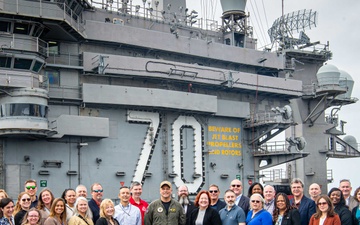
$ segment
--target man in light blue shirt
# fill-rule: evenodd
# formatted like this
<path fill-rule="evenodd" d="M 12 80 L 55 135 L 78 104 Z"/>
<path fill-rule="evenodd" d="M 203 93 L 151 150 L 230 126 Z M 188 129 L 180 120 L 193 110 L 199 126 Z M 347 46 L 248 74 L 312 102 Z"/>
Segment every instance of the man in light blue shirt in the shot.
<path fill-rule="evenodd" d="M 115 213 L 114 218 L 122 225 L 141 225 L 142 223 L 141 218 L 141 214 L 139 208 L 129 203 L 130 195 L 130 189 L 125 186 L 121 186 L 120 189 L 118 197 L 119 197 L 120 201 L 119 205 L 115 206 Z"/>

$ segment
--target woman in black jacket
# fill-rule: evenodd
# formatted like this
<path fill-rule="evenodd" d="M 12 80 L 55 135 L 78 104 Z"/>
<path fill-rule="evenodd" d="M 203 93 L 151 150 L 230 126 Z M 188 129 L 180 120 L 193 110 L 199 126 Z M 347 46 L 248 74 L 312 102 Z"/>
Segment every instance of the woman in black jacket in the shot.
<path fill-rule="evenodd" d="M 347 206 L 346 207 L 346 202 L 344 197 L 340 189 L 336 188 L 332 188 L 328 194 L 328 195 L 332 202 L 333 203 L 335 212 L 339 215 L 341 221 L 341 225 L 352 225 L 352 218 L 351 213 Z"/>
<path fill-rule="evenodd" d="M 286 194 L 282 193 L 278 193 L 275 198 L 275 208 L 273 212 L 273 224 L 276 225 L 301 225 L 300 213 L 299 212 L 296 208 L 293 208 L 290 204 L 290 202 Z"/>
<path fill-rule="evenodd" d="M 27 212 L 30 208 L 31 203 L 31 199 L 28 193 L 26 192 L 22 192 L 18 195 L 18 199 L 14 209 L 14 214 L 13 212 L 14 217 L 15 225 L 21 225 L 23 218 Z"/>
<path fill-rule="evenodd" d="M 190 219 L 190 224 L 192 225 L 199 224 L 199 222 L 203 225 L 221 225 L 222 223 L 218 212 L 210 207 L 210 195 L 208 191 L 202 191 L 199 192 L 195 199 L 194 204 L 197 208 L 196 208 L 191 212 Z"/>
<path fill-rule="evenodd" d="M 113 218 L 115 213 L 115 209 L 114 204 L 111 199 L 105 199 L 101 202 L 100 207 L 100 218 L 97 220 L 95 225 L 119 225 L 119 222 L 115 219 Z"/>

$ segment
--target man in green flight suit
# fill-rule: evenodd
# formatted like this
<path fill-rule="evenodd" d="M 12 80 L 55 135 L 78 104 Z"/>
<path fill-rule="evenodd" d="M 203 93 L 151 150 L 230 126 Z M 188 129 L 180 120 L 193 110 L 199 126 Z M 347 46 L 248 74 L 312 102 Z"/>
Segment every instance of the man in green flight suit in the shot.
<path fill-rule="evenodd" d="M 145 215 L 144 221 L 146 225 L 186 225 L 186 217 L 183 210 L 182 206 L 175 200 L 171 198 L 172 190 L 172 184 L 168 181 L 163 181 L 160 185 L 160 199 L 153 201 L 149 206 Z"/>

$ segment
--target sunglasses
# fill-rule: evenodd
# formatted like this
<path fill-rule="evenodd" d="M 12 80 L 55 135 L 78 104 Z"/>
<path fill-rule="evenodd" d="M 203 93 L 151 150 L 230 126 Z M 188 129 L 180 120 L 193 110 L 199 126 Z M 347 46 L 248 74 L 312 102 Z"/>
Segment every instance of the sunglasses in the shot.
<path fill-rule="evenodd" d="M 218 193 L 218 190 L 209 190 L 209 193 Z"/>
<path fill-rule="evenodd" d="M 102 193 L 104 191 L 101 189 L 97 190 L 93 190 L 93 192 L 98 193 Z"/>
<path fill-rule="evenodd" d="M 256 200 L 251 200 L 252 203 L 260 203 L 262 201 Z"/>
<path fill-rule="evenodd" d="M 241 187 L 241 185 L 237 185 L 234 184 L 230 186 L 234 187 Z"/>
<path fill-rule="evenodd" d="M 27 191 L 28 190 L 33 189 L 33 190 L 37 187 L 35 186 L 26 186 Z"/>
<path fill-rule="evenodd" d="M 32 200 L 29 198 L 25 198 L 20 200 L 23 202 L 28 201 L 28 202 Z"/>
<path fill-rule="evenodd" d="M 319 206 L 322 205 L 327 205 L 327 202 L 318 202 L 317 206 L 318 204 Z"/>

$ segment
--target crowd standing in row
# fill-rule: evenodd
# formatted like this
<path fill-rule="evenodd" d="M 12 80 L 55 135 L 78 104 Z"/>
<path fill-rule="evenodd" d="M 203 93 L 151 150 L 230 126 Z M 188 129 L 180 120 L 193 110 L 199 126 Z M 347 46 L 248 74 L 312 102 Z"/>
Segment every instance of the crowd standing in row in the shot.
<path fill-rule="evenodd" d="M 44 188 L 37 197 L 37 185 L 35 180 L 26 180 L 24 191 L 19 194 L 15 205 L 5 191 L 0 188 L 0 225 L 246 225 L 360 225 L 360 187 L 355 190 L 354 196 L 350 196 L 352 189 L 350 180 L 341 180 L 338 188 L 332 188 L 327 195 L 322 195 L 320 186 L 315 183 L 309 186 L 309 198 L 304 195 L 304 183 L 296 177 L 291 183 L 292 200 L 284 193 L 275 193 L 274 187 L 270 185 L 263 186 L 259 183 L 253 183 L 249 188 L 247 197 L 243 193 L 242 181 L 236 179 L 231 182 L 229 188 L 224 194 L 224 201 L 220 200 L 220 188 L 214 184 L 210 185 L 209 190 L 203 190 L 198 193 L 194 202 L 190 201 L 188 189 L 186 185 L 178 187 L 178 200 L 172 198 L 172 185 L 168 180 L 160 183 L 160 198 L 154 201 L 150 205 L 145 201 L 141 199 L 142 189 L 142 184 L 134 181 L 130 187 L 122 186 L 119 191 L 118 197 L 120 201 L 116 207 L 111 199 L 103 199 L 103 189 L 101 183 L 95 183 L 90 187 L 91 199 L 87 201 L 87 188 L 83 185 L 78 185 L 76 189 L 66 189 L 60 198 L 55 198 L 50 189 Z"/>

